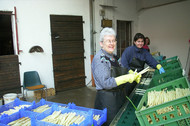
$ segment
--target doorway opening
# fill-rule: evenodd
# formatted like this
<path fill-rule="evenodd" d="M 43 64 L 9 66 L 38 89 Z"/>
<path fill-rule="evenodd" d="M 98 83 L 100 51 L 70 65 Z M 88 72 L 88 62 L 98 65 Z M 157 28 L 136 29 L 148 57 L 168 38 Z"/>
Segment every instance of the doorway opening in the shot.
<path fill-rule="evenodd" d="M 117 56 L 120 57 L 121 57 L 122 54 L 126 47 L 127 47 L 131 45 L 132 45 L 132 27 L 131 29 L 132 22 L 130 21 L 123 21 L 117 20 Z"/>
<path fill-rule="evenodd" d="M 12 28 L 12 23 L 11 19 L 12 13 L 10 12 L 1 12 L 0 10 L 0 56 L 5 55 L 13 55 L 14 53 L 13 43 Z"/>

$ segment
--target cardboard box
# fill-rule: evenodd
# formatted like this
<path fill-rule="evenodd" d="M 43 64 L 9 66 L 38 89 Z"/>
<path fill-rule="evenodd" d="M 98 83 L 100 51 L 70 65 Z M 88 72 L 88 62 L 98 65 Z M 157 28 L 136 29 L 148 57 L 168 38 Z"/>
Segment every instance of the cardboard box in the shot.
<path fill-rule="evenodd" d="M 44 90 L 37 90 L 39 91 L 34 91 L 34 97 L 37 99 L 45 98 L 45 91 Z M 53 88 L 49 88 L 46 90 L 47 94 L 47 98 L 49 96 L 54 96 L 55 94 L 55 89 Z"/>

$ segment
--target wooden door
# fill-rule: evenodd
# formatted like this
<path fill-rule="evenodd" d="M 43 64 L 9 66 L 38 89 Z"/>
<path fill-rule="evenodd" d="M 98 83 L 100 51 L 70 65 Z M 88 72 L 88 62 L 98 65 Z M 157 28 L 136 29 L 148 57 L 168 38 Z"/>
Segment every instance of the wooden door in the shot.
<path fill-rule="evenodd" d="M 54 15 L 50 15 L 51 25 L 51 30 L 53 57 L 53 61 L 54 77 L 55 87 L 56 91 L 61 91 L 76 88 L 85 86 L 85 82 L 84 61 L 84 47 L 83 40 L 84 42 L 83 35 L 83 25 L 82 16 L 72 16 Z"/>
<path fill-rule="evenodd" d="M 14 55 L 13 43 L 13 39 L 12 22 L 13 18 L 12 20 L 13 15 L 12 12 L 6 11 L 0 11 L 0 97 L 7 93 L 19 93 L 21 92 L 20 79 L 19 65 L 18 56 L 16 55 Z"/>
<path fill-rule="evenodd" d="M 3 55 L 5 56 L 0 56 L 0 96 L 2 97 L 4 94 L 9 93 L 19 93 L 21 92 L 20 79 L 19 64 L 18 60 L 18 56 L 16 55 Z"/>
<path fill-rule="evenodd" d="M 118 20 L 117 23 L 117 56 L 120 57 L 121 57 L 122 54 L 126 47 L 130 46 L 131 44 L 132 46 L 132 42 L 131 27 L 131 21 L 122 21 Z"/>

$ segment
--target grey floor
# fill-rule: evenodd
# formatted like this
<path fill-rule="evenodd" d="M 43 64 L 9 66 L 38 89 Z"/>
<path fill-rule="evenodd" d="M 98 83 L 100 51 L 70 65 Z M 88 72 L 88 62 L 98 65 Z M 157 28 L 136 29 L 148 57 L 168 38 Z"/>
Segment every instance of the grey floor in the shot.
<path fill-rule="evenodd" d="M 52 96 L 48 97 L 47 101 L 51 101 L 54 102 L 67 104 L 70 103 L 74 103 L 78 106 L 86 107 L 89 108 L 93 108 L 94 106 L 94 102 L 96 94 L 96 90 L 95 87 L 89 86 L 85 87 L 69 90 L 60 92 L 57 92 L 55 96 Z M 32 99 L 28 99 L 28 101 L 31 101 L 36 100 L 34 101 L 39 102 L 39 100 L 34 99 L 30 98 Z"/>

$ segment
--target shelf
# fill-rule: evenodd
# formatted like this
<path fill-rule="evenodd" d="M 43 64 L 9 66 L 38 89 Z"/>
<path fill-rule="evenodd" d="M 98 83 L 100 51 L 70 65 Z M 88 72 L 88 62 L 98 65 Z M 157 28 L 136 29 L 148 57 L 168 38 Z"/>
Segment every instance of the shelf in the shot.
<path fill-rule="evenodd" d="M 108 5 L 104 5 L 100 4 L 101 7 L 106 8 L 114 8 L 112 9 L 118 8 L 116 6 Z"/>

